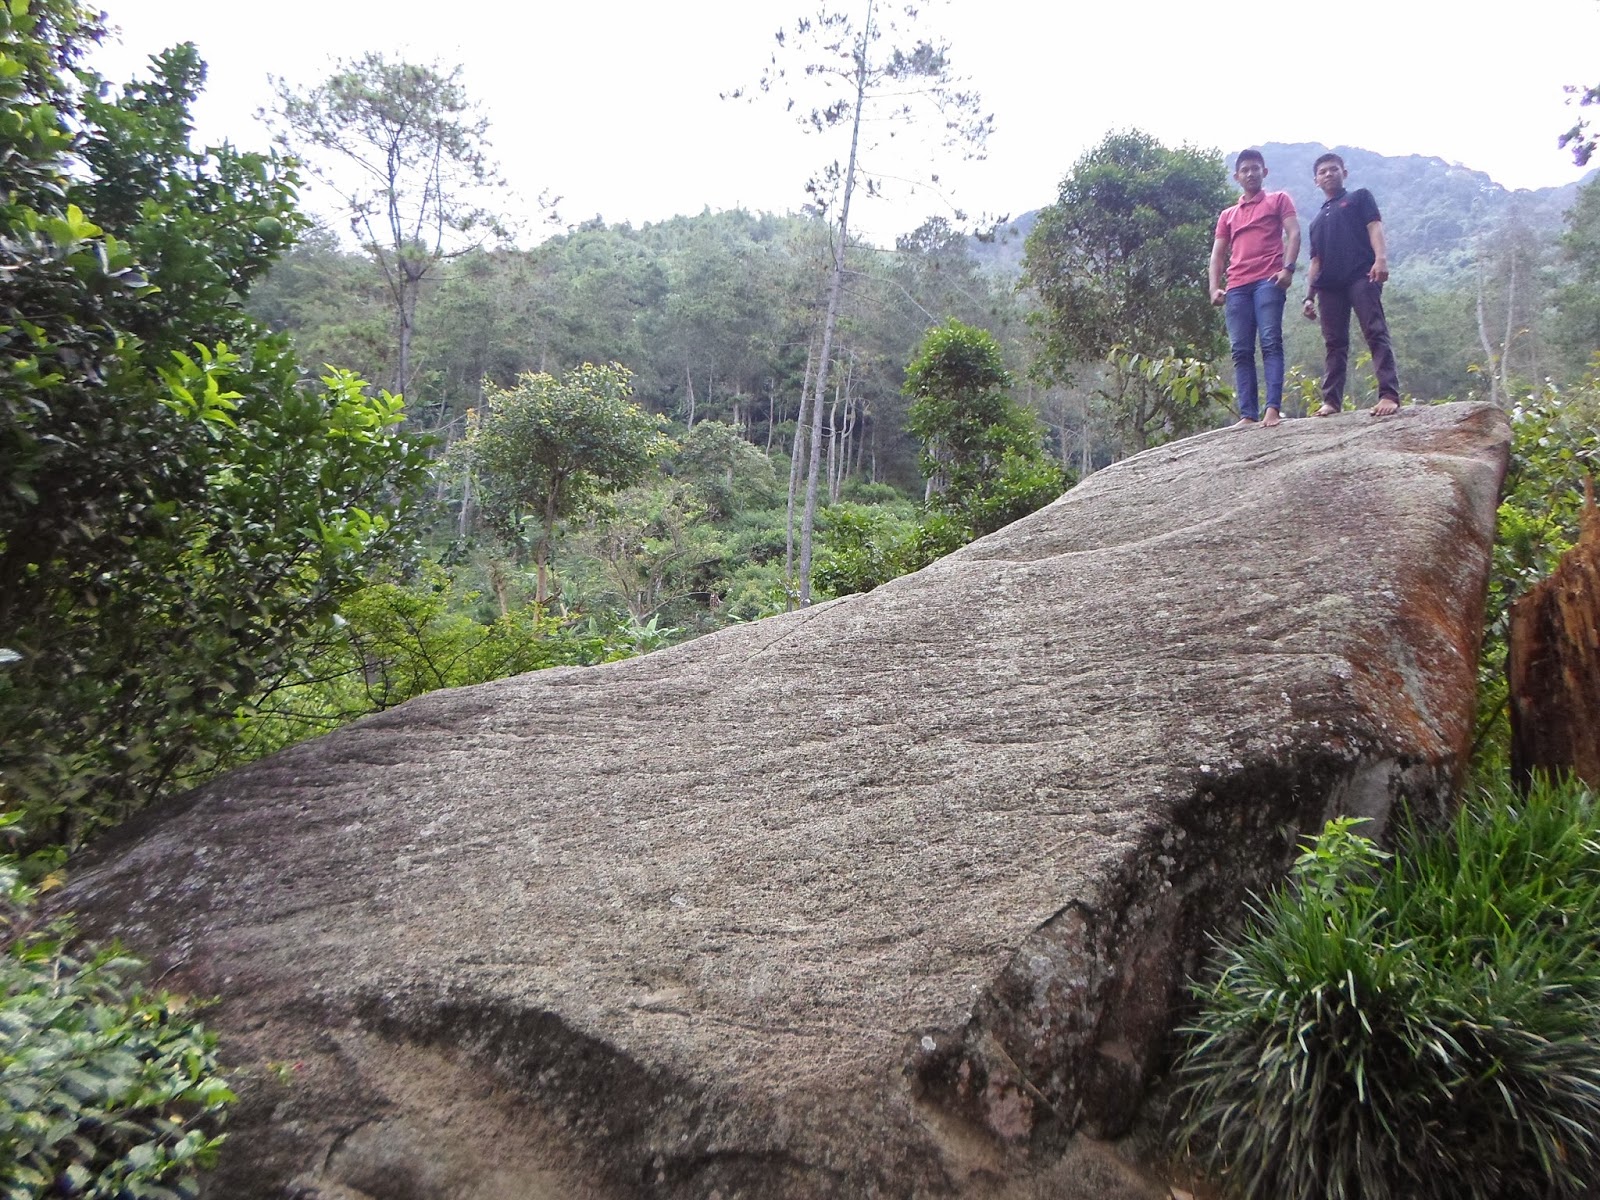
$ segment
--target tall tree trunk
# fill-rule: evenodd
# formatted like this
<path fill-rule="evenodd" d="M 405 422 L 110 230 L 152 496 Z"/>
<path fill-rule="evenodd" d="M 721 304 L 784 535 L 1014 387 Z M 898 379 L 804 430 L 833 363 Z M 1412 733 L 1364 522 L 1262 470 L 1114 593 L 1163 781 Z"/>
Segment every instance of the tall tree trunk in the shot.
<path fill-rule="evenodd" d="M 853 349 L 844 382 L 842 407 L 843 423 L 842 430 L 835 422 L 833 426 L 834 436 L 839 443 L 838 462 L 830 480 L 830 503 L 838 502 L 843 483 L 848 475 L 856 399 L 853 390 L 855 354 Z"/>
<path fill-rule="evenodd" d="M 854 437 L 855 453 L 854 464 L 848 476 L 853 479 L 860 478 L 866 440 L 865 434 L 867 423 L 866 398 L 861 398 L 856 402 L 855 419 L 855 432 Z"/>
<path fill-rule="evenodd" d="M 1086 479 L 1092 472 L 1092 455 L 1090 435 L 1090 395 L 1086 388 L 1082 396 L 1082 422 L 1080 434 L 1081 441 L 1080 448 L 1081 457 L 1080 472 L 1080 479 Z"/>
<path fill-rule="evenodd" d="M 770 460 L 774 432 L 776 408 L 775 396 L 776 392 L 774 382 L 769 376 L 768 383 L 769 406 L 767 438 L 765 452 Z"/>
<path fill-rule="evenodd" d="M 1485 366 L 1491 390 L 1489 399 L 1491 403 L 1500 404 L 1498 377 L 1499 373 L 1498 364 L 1487 330 L 1485 307 L 1485 296 L 1483 263 L 1481 257 L 1477 263 L 1476 280 L 1476 309 L 1477 325 L 1480 341 L 1485 357 Z"/>
<path fill-rule="evenodd" d="M 549 594 L 547 585 L 548 569 L 548 560 L 553 541 L 554 528 L 557 517 L 557 498 L 560 490 L 558 482 L 553 482 L 548 492 L 543 520 L 542 535 L 536 550 L 536 590 L 535 603 L 541 610 Z"/>
<path fill-rule="evenodd" d="M 692 375 L 686 360 L 685 365 L 685 376 L 688 406 L 687 413 L 687 429 L 692 430 L 695 420 L 696 398 Z"/>
<path fill-rule="evenodd" d="M 820 414 L 826 391 L 833 339 L 840 307 L 848 234 L 848 222 L 857 166 L 860 130 L 867 84 L 868 60 L 874 3 L 868 0 L 867 13 L 856 51 L 856 95 L 849 157 L 845 173 L 843 194 L 819 361 L 813 407 L 813 419 L 805 505 L 801 528 L 800 607 L 809 607 L 814 525 L 816 509 L 821 431 Z"/>
<path fill-rule="evenodd" d="M 793 441 L 786 516 L 786 554 L 784 575 L 787 595 L 795 595 L 794 576 L 795 508 L 802 461 L 802 439 L 809 402 L 811 377 L 813 369 L 814 345 L 808 342 L 808 353 L 797 415 L 795 435 Z"/>
<path fill-rule="evenodd" d="M 508 583 L 504 565 L 497 557 L 490 561 L 489 571 L 490 583 L 496 599 L 501 617 L 509 615 Z"/>
<path fill-rule="evenodd" d="M 827 456 L 825 477 L 829 502 L 834 503 L 837 498 L 837 466 L 839 443 L 838 411 L 840 404 L 840 383 L 836 378 L 834 396 L 828 411 L 827 442 Z"/>
<path fill-rule="evenodd" d="M 398 265 L 401 286 L 398 310 L 399 325 L 398 334 L 398 357 L 395 393 L 408 398 L 411 349 L 415 313 L 420 289 L 420 277 L 414 276 L 409 262 L 402 258 Z"/>
<path fill-rule="evenodd" d="M 461 501 L 457 524 L 457 540 L 462 542 L 466 540 L 470 526 L 470 517 L 472 501 L 472 473 L 470 467 L 463 469 L 461 485 Z"/>
<path fill-rule="evenodd" d="M 1499 365 L 1499 382 L 1501 393 L 1509 400 L 1509 364 L 1514 336 L 1515 297 L 1518 272 L 1518 256 L 1514 246 L 1511 252 L 1511 266 L 1506 303 L 1506 325 Z"/>

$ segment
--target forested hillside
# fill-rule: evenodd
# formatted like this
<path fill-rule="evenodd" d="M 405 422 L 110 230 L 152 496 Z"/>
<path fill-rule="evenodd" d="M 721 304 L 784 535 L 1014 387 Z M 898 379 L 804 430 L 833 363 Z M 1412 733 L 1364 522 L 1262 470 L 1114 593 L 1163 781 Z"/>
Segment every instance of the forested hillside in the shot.
<path fill-rule="evenodd" d="M 1582 183 L 1536 189 L 1508 190 L 1482 172 L 1424 155 L 1390 156 L 1348 146 L 1329 147 L 1321 143 L 1267 143 L 1260 147 L 1269 166 L 1268 189 L 1288 191 L 1307 224 L 1323 201 L 1312 181 L 1315 158 L 1330 151 L 1340 154 L 1351 172 L 1350 187 L 1368 187 L 1379 198 L 1384 214 L 1392 265 L 1429 280 L 1445 284 L 1452 273 L 1471 273 L 1476 251 L 1475 240 L 1514 224 L 1546 238 L 1558 235 L 1582 187 L 1600 174 L 1592 171 Z M 971 240 L 973 254 L 993 269 L 1014 273 L 1020 270 L 1021 246 L 1038 216 L 1035 208 L 999 226 L 994 235 Z"/>
<path fill-rule="evenodd" d="M 800 409 L 816 378 L 834 226 L 821 215 L 710 210 L 640 227 L 592 220 L 528 248 L 482 239 L 431 267 L 417 293 L 406 390 L 409 427 L 428 433 L 436 471 L 421 521 L 432 599 L 422 603 L 397 578 L 352 611 L 385 627 L 361 636 L 393 641 L 396 606 L 417 605 L 430 622 L 450 612 L 515 623 L 528 604 L 555 628 L 599 638 L 584 654 L 640 649 L 796 604 L 810 427 Z M 1065 171 L 1061 199 L 980 236 L 933 219 L 887 248 L 852 242 L 818 435 L 817 595 L 870 587 L 1051 496 L 1064 481 L 1148 444 L 1225 422 L 1230 405 L 1221 321 L 1200 287 L 1214 214 L 1236 194 L 1220 155 L 1168 150 L 1139 134 L 1116 135 Z M 1419 156 L 1394 158 L 1347 149 L 1353 180 L 1379 194 L 1396 253 L 1387 297 L 1405 389 L 1417 400 L 1482 397 L 1507 404 L 1542 380 L 1579 381 L 1600 338 L 1594 289 L 1600 205 L 1595 188 L 1509 193 L 1482 175 Z M 662 421 L 663 450 L 644 474 L 616 474 L 561 499 L 490 475 L 472 439 L 505 403 L 548 405 L 572 393 L 564 379 L 584 363 L 621 365 L 630 402 Z M 396 378 L 395 300 L 373 251 L 313 229 L 249 293 L 247 308 L 268 327 L 287 332 L 304 362 L 349 366 L 368 379 Z M 953 319 L 992 338 L 998 358 L 992 377 L 1034 425 L 1033 445 L 1054 463 L 1054 477 L 1005 454 L 991 433 L 919 426 L 907 372 L 932 330 Z M 1143 195 L 1181 235 L 1127 247 L 1129 270 L 1164 272 L 1148 299 L 1119 298 L 1117 279 L 1050 242 L 1069 227 L 1080 240 L 1117 239 L 1138 219 L 1103 197 Z M 1321 364 L 1316 326 L 1290 318 L 1291 413 L 1303 412 Z M 1265 146 L 1274 184 L 1289 188 L 1310 220 L 1310 166 L 1321 145 Z M 438 670 L 390 690 L 321 705 L 318 728 L 367 703 L 388 704 L 427 684 L 477 677 Z M 1109 171 L 1120 184 L 1092 201 L 1073 182 Z M 976 437 L 978 472 L 969 476 L 952 439 Z M 946 493 L 950 479 L 983 480 L 960 498 Z M 1372 384 L 1358 361 L 1355 394 Z"/>
<path fill-rule="evenodd" d="M 1309 221 L 1323 201 L 1312 181 L 1314 159 L 1329 151 L 1340 154 L 1350 172 L 1350 187 L 1367 187 L 1380 199 L 1393 267 L 1419 273 L 1426 265 L 1446 277 L 1451 269 L 1470 271 L 1478 239 L 1517 224 L 1545 238 L 1557 234 L 1582 185 L 1510 191 L 1482 172 L 1422 155 L 1388 156 L 1353 147 L 1330 147 L 1317 143 L 1268 143 L 1261 147 L 1270 167 L 1269 187 L 1290 192 L 1300 213 Z"/>
<path fill-rule="evenodd" d="M 829 253 L 826 226 L 814 219 L 731 210 L 643 226 L 588 223 L 529 250 L 480 248 L 446 264 L 423 292 L 408 399 L 413 418 L 451 439 L 468 409 L 478 404 L 484 379 L 507 386 L 520 371 L 556 372 L 587 362 L 619 362 L 629 367 L 640 402 L 689 428 L 706 419 L 729 423 L 763 451 L 787 447 L 808 362 L 818 352 L 815 312 Z M 886 249 L 865 248 L 850 276 L 836 359 L 843 366 L 836 387 L 837 473 L 920 491 L 915 442 L 905 431 L 904 369 L 924 331 L 951 316 L 988 328 L 1002 341 L 1014 369 L 1027 365 L 1022 302 L 1008 282 L 984 275 L 956 229 L 935 220 Z M 379 277 L 366 256 L 319 231 L 290 252 L 250 297 L 249 309 L 271 327 L 289 331 L 305 361 L 350 364 L 377 380 L 393 376 L 393 317 Z"/>
<path fill-rule="evenodd" d="M 585 361 L 621 361 L 635 371 L 641 401 L 687 426 L 708 418 L 730 422 L 765 452 L 792 432 L 827 249 L 826 225 L 812 217 L 709 211 L 639 228 L 591 222 L 529 250 L 482 249 L 446 264 L 424 293 L 409 398 L 412 414 L 450 438 L 486 377 L 504 385 L 519 371 L 559 369 Z M 1389 295 L 1405 387 L 1421 399 L 1504 391 L 1511 379 L 1570 378 L 1582 369 L 1597 332 L 1575 271 L 1594 230 L 1593 203 L 1578 210 L 1570 235 L 1566 219 L 1582 192 L 1578 185 L 1511 193 L 1482 174 L 1422 156 L 1392 157 L 1342 147 L 1355 183 L 1379 196 L 1394 258 Z M 868 248 L 850 279 L 838 361 L 847 365 L 838 394 L 839 470 L 849 477 L 917 490 L 916 445 L 904 426 L 903 369 L 923 330 L 951 315 L 993 331 L 1065 460 L 1080 459 L 1082 428 L 1075 401 L 1029 372 L 1034 357 L 1025 319 L 1033 300 L 1015 287 L 1035 209 L 977 238 L 934 220 L 887 248 Z M 251 296 L 250 308 L 270 326 L 290 331 L 305 361 L 349 364 L 372 379 L 393 373 L 392 319 L 379 277 L 364 254 L 320 230 L 290 252 Z M 1321 144 L 1267 144 L 1270 184 L 1291 191 L 1307 225 L 1320 202 L 1309 177 Z M 1321 350 L 1315 327 L 1289 322 L 1291 360 L 1309 375 L 1319 370 Z M 1099 456 L 1117 452 L 1091 428 Z"/>

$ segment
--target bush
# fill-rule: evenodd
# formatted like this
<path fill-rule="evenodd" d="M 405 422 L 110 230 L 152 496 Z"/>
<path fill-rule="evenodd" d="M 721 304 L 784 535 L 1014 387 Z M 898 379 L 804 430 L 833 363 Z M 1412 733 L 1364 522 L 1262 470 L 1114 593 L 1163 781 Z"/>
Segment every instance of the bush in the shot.
<path fill-rule="evenodd" d="M 1257 1200 L 1579 1197 L 1600 1189 L 1600 955 L 1593 935 L 1600 912 L 1600 804 L 1581 785 L 1540 783 L 1523 799 L 1502 788 L 1464 807 L 1449 831 L 1434 837 L 1408 832 L 1390 861 L 1345 821 L 1333 823 L 1296 864 L 1292 886 L 1256 906 L 1241 937 L 1222 947 L 1209 976 L 1192 989 L 1201 1004 L 1178 1067 L 1182 1145 L 1238 1195 Z"/>
<path fill-rule="evenodd" d="M 1073 484 L 1070 474 L 1052 460 L 1041 456 L 1021 456 L 1007 451 L 1003 458 L 999 474 L 983 491 L 970 497 L 964 509 L 956 510 L 958 515 L 964 514 L 971 523 L 975 537 L 994 532 L 1044 507 L 1062 495 Z"/>
<path fill-rule="evenodd" d="M 14 861 L 0 858 L 0 933 L 6 945 L 0 960 L 0 1194 L 11 1200 L 67 1196 L 106 1200 L 189 1196 L 195 1192 L 197 1172 L 213 1163 L 222 1139 L 218 1131 L 232 1094 L 217 1074 L 216 1041 L 172 995 L 149 992 L 129 980 L 141 964 L 108 949 L 84 961 L 65 952 L 70 930 L 63 922 L 35 930 L 29 911 L 34 892 L 19 883 Z"/>
<path fill-rule="evenodd" d="M 406 549 L 409 500 L 427 481 L 427 459 L 400 428 L 404 410 L 394 396 L 370 397 L 355 376 L 332 370 L 320 387 L 306 385 L 284 338 L 265 333 L 238 302 L 306 222 L 294 209 L 295 174 L 284 160 L 223 147 L 200 151 L 189 146 L 190 114 L 205 72 L 192 43 L 153 57 L 145 78 L 118 89 L 76 64 L 105 32 L 94 10 L 74 0 L 21 0 L 0 6 L 0 474 L 0 809 L 25 809 L 32 846 L 74 843 L 183 783 L 199 764 L 231 751 L 232 710 L 287 664 L 299 639 L 325 621 L 370 572 Z"/>
<path fill-rule="evenodd" d="M 634 634 L 576 628 L 529 602 L 482 621 L 472 614 L 480 594 L 465 588 L 444 567 L 430 566 L 412 583 L 379 582 L 370 584 L 345 602 L 337 620 L 299 646 L 298 664 L 262 690 L 236 713 L 238 755 L 210 763 L 213 772 L 247 762 L 309 737 L 326 733 L 365 714 L 383 711 L 432 690 L 475 684 L 554 666 L 589 665 L 631 655 Z"/>
<path fill-rule="evenodd" d="M 908 502 L 908 497 L 898 488 L 891 484 L 857 479 L 849 479 L 842 486 L 840 495 L 842 500 L 860 505 L 875 505 Z"/>
<path fill-rule="evenodd" d="M 908 533 L 905 523 L 893 513 L 880 508 L 841 503 L 827 508 L 821 516 L 822 547 L 813 572 L 813 582 L 820 592 L 833 596 L 871 591 L 879 585 L 912 569 L 904 561 Z"/>

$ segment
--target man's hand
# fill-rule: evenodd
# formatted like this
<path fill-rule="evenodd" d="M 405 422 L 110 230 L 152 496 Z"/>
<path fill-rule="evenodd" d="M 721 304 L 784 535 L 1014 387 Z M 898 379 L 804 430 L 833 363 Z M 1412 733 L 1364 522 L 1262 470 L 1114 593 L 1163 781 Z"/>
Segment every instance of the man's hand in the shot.
<path fill-rule="evenodd" d="M 1379 256 L 1375 260 L 1368 277 L 1371 282 L 1378 284 L 1386 282 L 1390 275 L 1385 257 Z"/>
<path fill-rule="evenodd" d="M 1225 303 L 1226 295 L 1225 289 L 1219 286 L 1212 289 L 1210 296 L 1212 305 L 1220 307 Z"/>
<path fill-rule="evenodd" d="M 1282 291 L 1287 292 L 1293 284 L 1293 272 L 1288 269 L 1284 269 L 1277 274 L 1274 278 L 1275 285 Z"/>
<path fill-rule="evenodd" d="M 1317 319 L 1317 312 L 1314 299 L 1309 296 L 1303 301 L 1302 312 L 1305 319 L 1313 321 Z"/>

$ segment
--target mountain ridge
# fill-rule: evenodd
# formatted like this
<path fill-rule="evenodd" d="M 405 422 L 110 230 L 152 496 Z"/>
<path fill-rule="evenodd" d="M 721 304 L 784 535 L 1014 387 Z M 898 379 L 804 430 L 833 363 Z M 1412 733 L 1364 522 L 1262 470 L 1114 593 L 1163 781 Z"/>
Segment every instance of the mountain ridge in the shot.
<path fill-rule="evenodd" d="M 1288 191 L 1306 227 L 1323 202 L 1312 180 L 1312 163 L 1324 152 L 1340 154 L 1350 171 L 1350 187 L 1370 189 L 1383 212 L 1391 262 L 1424 285 L 1443 286 L 1471 267 L 1476 240 L 1517 223 L 1542 236 L 1557 234 L 1580 189 L 1600 177 L 1600 171 L 1591 171 L 1580 182 L 1537 189 L 1509 189 L 1482 171 L 1423 154 L 1386 155 L 1356 147 L 1308 142 L 1287 143 L 1271 142 L 1259 144 L 1268 168 L 1268 189 Z M 969 244 L 975 257 L 989 269 L 1012 275 L 1020 273 L 1024 242 L 1043 208 L 1038 207 L 1004 224 L 985 240 L 973 239 Z M 1235 150 L 1227 157 L 1229 180 Z"/>

